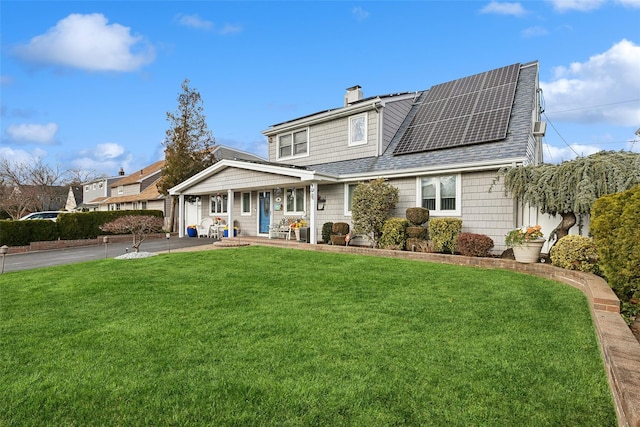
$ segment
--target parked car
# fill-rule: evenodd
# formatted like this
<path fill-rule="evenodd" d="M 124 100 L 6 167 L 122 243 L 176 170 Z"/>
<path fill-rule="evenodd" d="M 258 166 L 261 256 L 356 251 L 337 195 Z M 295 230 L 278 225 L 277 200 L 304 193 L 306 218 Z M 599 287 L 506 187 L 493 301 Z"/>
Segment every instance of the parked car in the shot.
<path fill-rule="evenodd" d="M 64 213 L 63 211 L 44 211 L 38 212 L 31 213 L 19 219 L 20 220 L 47 220 L 56 221 L 59 214 Z"/>

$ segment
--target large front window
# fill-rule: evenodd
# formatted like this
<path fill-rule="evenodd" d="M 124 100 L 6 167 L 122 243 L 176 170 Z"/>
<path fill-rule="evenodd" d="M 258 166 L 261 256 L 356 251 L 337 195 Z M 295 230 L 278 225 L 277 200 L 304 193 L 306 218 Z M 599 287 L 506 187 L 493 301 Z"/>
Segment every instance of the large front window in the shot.
<path fill-rule="evenodd" d="M 458 175 L 447 175 L 436 177 L 424 177 L 420 179 L 420 183 L 421 193 L 420 191 L 421 206 L 428 209 L 434 213 L 438 213 L 454 215 L 460 215 L 460 184 Z"/>
<path fill-rule="evenodd" d="M 351 215 L 353 206 L 353 193 L 357 186 L 357 184 L 345 184 L 345 215 Z"/>
<path fill-rule="evenodd" d="M 227 213 L 227 209 L 228 195 L 224 194 L 224 195 L 217 194 L 210 197 L 210 214 L 218 214 Z"/>
<path fill-rule="evenodd" d="M 306 128 L 305 130 L 284 134 L 278 136 L 278 158 L 294 157 L 308 154 L 308 133 Z"/>
<path fill-rule="evenodd" d="M 286 190 L 286 197 L 285 212 L 290 213 L 295 213 L 300 214 L 304 213 L 305 209 L 305 192 L 304 188 L 294 188 Z"/>

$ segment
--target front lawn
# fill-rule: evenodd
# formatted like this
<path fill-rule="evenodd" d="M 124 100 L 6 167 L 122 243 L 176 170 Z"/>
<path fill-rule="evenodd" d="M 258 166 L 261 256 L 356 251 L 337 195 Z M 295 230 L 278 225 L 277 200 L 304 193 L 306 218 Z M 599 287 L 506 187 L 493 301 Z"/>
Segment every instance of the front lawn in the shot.
<path fill-rule="evenodd" d="M 312 252 L 255 246 L 222 250 L 161 255 L 145 259 L 100 261 L 0 275 L 0 425 L 147 425 L 243 425 L 384 426 L 388 425 L 583 426 L 615 426 L 616 417 L 586 299 L 579 291 L 558 283 L 517 273 L 354 255 Z"/>

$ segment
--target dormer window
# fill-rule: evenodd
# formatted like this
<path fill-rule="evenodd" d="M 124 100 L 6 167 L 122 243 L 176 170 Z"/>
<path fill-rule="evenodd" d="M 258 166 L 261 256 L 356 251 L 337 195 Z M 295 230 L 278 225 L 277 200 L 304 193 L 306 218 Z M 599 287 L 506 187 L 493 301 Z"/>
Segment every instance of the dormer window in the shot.
<path fill-rule="evenodd" d="M 351 146 L 362 145 L 367 143 L 367 117 L 366 113 L 349 117 L 349 134 L 348 145 Z"/>
<path fill-rule="evenodd" d="M 308 129 L 279 135 L 278 138 L 278 148 L 277 146 L 278 159 L 303 156 L 308 154 Z"/>

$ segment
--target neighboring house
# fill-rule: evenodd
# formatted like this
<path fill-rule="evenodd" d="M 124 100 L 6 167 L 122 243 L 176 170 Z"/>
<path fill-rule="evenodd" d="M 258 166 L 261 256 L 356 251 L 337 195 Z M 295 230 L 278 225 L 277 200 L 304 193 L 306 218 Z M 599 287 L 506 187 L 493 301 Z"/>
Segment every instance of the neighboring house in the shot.
<path fill-rule="evenodd" d="M 121 168 L 118 176 L 116 176 L 105 178 L 99 178 L 86 182 L 82 183 L 83 194 L 82 199 L 83 203 L 78 207 L 82 210 L 95 211 L 99 210 L 100 204 L 102 202 L 111 196 L 111 185 L 118 180 L 123 178 L 125 174 L 124 170 Z"/>
<path fill-rule="evenodd" d="M 498 169 L 504 166 L 539 163 L 542 159 L 541 141 L 545 125 L 540 119 L 540 102 L 538 81 L 539 65 L 535 62 L 515 64 L 434 86 L 426 91 L 394 94 L 363 98 L 360 86 L 347 89 L 343 106 L 274 125 L 262 133 L 268 138 L 269 162 L 250 162 L 238 160 L 222 160 L 171 189 L 170 194 L 180 196 L 181 235 L 185 234 L 184 200 L 190 196 L 199 196 L 205 201 L 201 216 L 223 217 L 240 225 L 242 235 L 268 236 L 268 227 L 286 217 L 297 218 L 304 216 L 309 222 L 311 244 L 319 241 L 323 222 L 351 221 L 352 193 L 358 183 L 381 177 L 399 189 L 399 201 L 393 215 L 403 217 L 408 207 L 422 206 L 428 208 L 432 217 L 457 217 L 463 220 L 463 231 L 485 234 L 493 239 L 497 250 L 504 249 L 504 235 L 524 221 L 525 210 L 514 200 L 504 195 L 501 184 L 488 192 Z"/>

